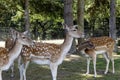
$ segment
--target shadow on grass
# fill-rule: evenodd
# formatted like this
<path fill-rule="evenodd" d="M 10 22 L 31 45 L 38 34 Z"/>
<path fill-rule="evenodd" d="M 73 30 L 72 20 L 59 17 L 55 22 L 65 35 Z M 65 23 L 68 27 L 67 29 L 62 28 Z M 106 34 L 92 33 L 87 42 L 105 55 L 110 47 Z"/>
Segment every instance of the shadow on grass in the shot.
<path fill-rule="evenodd" d="M 59 65 L 58 71 L 57 80 L 119 80 L 120 78 L 120 58 L 115 59 L 115 72 L 116 70 L 115 74 L 112 74 L 112 66 L 110 62 L 110 64 L 109 71 L 107 75 L 104 75 L 104 71 L 106 66 L 106 63 L 104 59 L 102 58 L 98 58 L 97 61 L 97 74 L 98 74 L 97 78 L 94 78 L 93 76 L 94 74 L 93 69 L 93 65 L 91 60 L 90 69 L 90 75 L 85 76 L 87 75 L 85 75 L 86 71 L 86 59 L 85 59 L 81 57 L 77 57 L 77 60 L 76 58 L 68 61 L 69 60 L 65 60 L 61 65 Z M 52 80 L 51 74 L 50 70 L 48 66 L 43 66 L 32 63 L 30 63 L 30 64 L 27 71 L 27 80 Z M 15 66 L 15 76 L 14 78 L 10 78 L 10 70 L 8 71 L 4 71 L 3 74 L 3 80 L 19 80 L 19 70 L 18 72 L 17 63 Z"/>

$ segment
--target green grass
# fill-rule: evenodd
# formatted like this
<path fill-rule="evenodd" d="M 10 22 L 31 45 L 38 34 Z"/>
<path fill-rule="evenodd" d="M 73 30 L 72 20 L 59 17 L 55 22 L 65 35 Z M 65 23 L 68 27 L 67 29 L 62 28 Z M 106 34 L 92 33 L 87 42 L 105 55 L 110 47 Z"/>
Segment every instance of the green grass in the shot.
<path fill-rule="evenodd" d="M 85 74 L 86 72 L 86 59 L 79 56 L 76 57 L 72 56 L 72 57 L 66 59 L 68 60 L 64 60 L 64 62 L 60 65 L 59 66 L 58 71 L 57 80 L 120 80 L 120 57 L 118 56 L 115 57 L 115 72 L 116 70 L 115 74 L 112 74 L 112 67 L 110 62 L 110 66 L 109 71 L 107 75 L 104 75 L 104 71 L 106 66 L 104 58 L 97 58 L 97 74 L 98 74 L 96 78 L 92 77 L 94 76 L 93 67 L 92 61 L 91 60 L 90 70 L 90 74 L 86 76 Z M 27 80 L 52 80 L 52 79 L 49 67 L 47 66 L 43 66 L 32 63 L 30 63 L 30 64 L 27 71 Z M 3 80 L 19 80 L 19 74 L 17 66 L 17 63 L 15 66 L 15 76 L 14 78 L 10 78 L 10 70 L 8 71 L 4 71 L 3 74 Z"/>

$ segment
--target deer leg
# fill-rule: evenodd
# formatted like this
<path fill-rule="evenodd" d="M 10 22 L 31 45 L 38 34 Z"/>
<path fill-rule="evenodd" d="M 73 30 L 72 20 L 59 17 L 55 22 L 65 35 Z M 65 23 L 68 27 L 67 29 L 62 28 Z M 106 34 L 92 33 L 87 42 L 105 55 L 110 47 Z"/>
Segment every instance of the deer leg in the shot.
<path fill-rule="evenodd" d="M 90 58 L 87 58 L 87 70 L 86 75 L 89 74 L 89 70 L 90 62 Z"/>
<path fill-rule="evenodd" d="M 94 77 L 98 76 L 97 75 L 96 68 L 96 55 L 93 56 L 93 60 L 94 70 Z"/>
<path fill-rule="evenodd" d="M 107 74 L 109 66 L 109 63 L 110 61 L 107 55 L 108 54 L 103 54 L 105 59 L 106 59 L 106 64 L 107 62 L 106 67 L 106 69 L 104 73 L 105 74 Z"/>
<path fill-rule="evenodd" d="M 115 73 L 114 64 L 114 59 L 112 55 L 112 54 L 112 50 L 108 53 L 111 54 L 110 56 L 109 54 L 109 57 L 112 63 L 113 73 L 114 74 Z"/>
<path fill-rule="evenodd" d="M 111 58 L 112 65 L 113 69 L 113 75 L 115 73 L 114 62 L 114 58 Z"/>
<path fill-rule="evenodd" d="M 21 55 L 20 57 L 19 55 L 18 62 L 19 69 L 20 75 L 20 80 L 24 80 L 22 79 L 26 80 L 26 70 L 29 64 L 29 61 L 28 61 L 24 63 L 22 63 Z"/>
<path fill-rule="evenodd" d="M 19 69 L 20 75 L 20 80 L 23 80 L 23 71 L 24 65 L 22 64 L 23 65 L 19 65 Z"/>
<path fill-rule="evenodd" d="M 23 80 L 23 70 L 24 66 L 21 62 L 22 60 L 20 55 L 18 58 L 18 67 L 20 75 L 20 80 Z"/>
<path fill-rule="evenodd" d="M 11 78 L 15 77 L 14 76 L 14 61 L 13 64 L 11 66 Z"/>
<path fill-rule="evenodd" d="M 22 58 L 20 55 L 18 58 L 18 69 L 19 67 L 22 63 L 21 64 Z"/>
<path fill-rule="evenodd" d="M 22 79 L 26 80 L 26 70 L 29 64 L 29 61 L 28 61 L 24 64 L 20 65 L 19 69 L 20 73 L 20 80 L 24 80 Z"/>
<path fill-rule="evenodd" d="M 2 70 L 0 70 L 0 80 L 2 80 Z"/>
<path fill-rule="evenodd" d="M 24 67 L 23 74 L 24 80 L 26 80 L 26 71 L 29 64 L 29 61 L 27 61 Z"/>
<path fill-rule="evenodd" d="M 57 71 L 58 65 L 57 65 L 53 63 L 51 63 L 50 66 L 51 71 L 53 80 L 58 80 L 56 79 L 57 77 Z"/>

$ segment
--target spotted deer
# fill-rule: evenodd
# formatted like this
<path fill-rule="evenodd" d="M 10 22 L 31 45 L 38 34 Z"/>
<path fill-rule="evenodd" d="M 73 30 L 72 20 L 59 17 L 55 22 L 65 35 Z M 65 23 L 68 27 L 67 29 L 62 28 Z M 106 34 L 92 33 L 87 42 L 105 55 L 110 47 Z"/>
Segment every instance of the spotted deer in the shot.
<path fill-rule="evenodd" d="M 15 59 L 19 56 L 23 45 L 25 45 L 29 46 L 33 44 L 33 42 L 30 38 L 26 36 L 26 32 L 22 32 L 24 33 L 17 33 L 15 43 L 11 49 L 11 50 L 8 51 L 8 49 L 1 47 L 0 48 L 0 80 L 2 80 L 2 71 L 9 69 L 9 68 L 13 63 Z"/>
<path fill-rule="evenodd" d="M 10 29 L 9 31 L 10 37 L 7 38 L 5 42 L 5 48 L 8 49 L 9 52 L 13 47 L 15 43 L 15 41 L 17 37 L 17 33 L 19 33 L 19 32 L 11 28 Z M 10 68 L 11 70 L 11 77 L 14 77 L 14 61 Z"/>
<path fill-rule="evenodd" d="M 112 38 L 105 36 L 102 37 L 94 37 L 89 39 L 88 41 L 90 41 L 92 43 L 93 47 L 94 48 L 88 48 L 88 46 L 85 47 L 81 49 L 82 48 L 78 48 L 78 49 L 81 53 L 83 55 L 86 57 L 87 57 L 87 70 L 86 74 L 89 74 L 89 67 L 91 58 L 92 58 L 94 67 L 94 77 L 98 76 L 97 75 L 96 68 L 96 58 L 98 54 L 103 54 L 103 55 L 105 59 L 107 64 L 106 65 L 106 69 L 104 73 L 105 74 L 107 74 L 109 66 L 110 59 L 112 62 L 113 71 L 111 72 L 115 73 L 114 66 L 114 62 L 113 53 L 115 42 Z"/>
<path fill-rule="evenodd" d="M 9 31 L 10 37 L 7 38 L 5 42 L 5 48 L 8 48 L 6 49 L 11 50 L 14 44 L 16 39 L 17 33 L 19 33 L 19 32 L 11 28 L 10 29 Z"/>
<path fill-rule="evenodd" d="M 20 80 L 24 80 L 22 79 L 26 80 L 26 70 L 28 65 L 30 61 L 34 62 L 34 63 L 43 65 L 44 64 L 49 65 L 51 72 L 53 80 L 57 80 L 57 71 L 58 67 L 63 61 L 66 55 L 71 47 L 73 39 L 74 38 L 78 38 L 83 37 L 83 33 L 79 31 L 76 25 L 69 27 L 65 24 L 64 27 L 65 30 L 66 28 L 66 38 L 64 40 L 63 44 L 60 45 L 47 43 L 37 42 L 34 43 L 36 44 L 32 47 L 24 46 L 24 48 L 22 50 L 22 55 L 20 59 L 19 57 L 19 61 L 23 61 L 24 62 L 19 62 L 20 78 Z"/>

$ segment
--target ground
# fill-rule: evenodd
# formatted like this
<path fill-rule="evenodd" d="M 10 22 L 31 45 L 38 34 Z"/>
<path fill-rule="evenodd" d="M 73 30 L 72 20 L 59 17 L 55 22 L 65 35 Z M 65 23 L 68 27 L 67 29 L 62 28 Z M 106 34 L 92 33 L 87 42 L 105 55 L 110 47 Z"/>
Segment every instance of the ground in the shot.
<path fill-rule="evenodd" d="M 98 76 L 96 78 L 92 77 L 94 76 L 93 70 L 93 66 L 91 62 L 90 69 L 90 73 L 89 75 L 85 75 L 86 71 L 86 59 L 78 55 L 72 55 L 68 57 L 64 60 L 64 62 L 59 66 L 58 71 L 58 73 L 57 80 L 119 80 L 120 78 L 120 74 L 119 76 L 120 72 L 120 56 L 118 55 L 113 56 L 115 57 L 115 72 L 116 70 L 115 74 L 112 74 L 112 68 L 110 63 L 110 68 L 108 74 L 106 75 L 103 74 L 105 69 L 106 63 L 105 65 L 105 61 L 100 55 L 99 58 L 97 60 L 97 72 Z M 49 67 L 47 66 L 43 66 L 32 63 L 30 63 L 30 64 L 27 71 L 27 80 L 52 80 L 52 79 Z M 3 74 L 3 80 L 19 80 L 19 71 L 18 73 L 17 63 L 15 66 L 15 76 L 14 78 L 10 78 L 10 70 L 8 71 L 4 71 Z"/>

